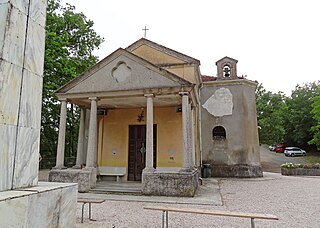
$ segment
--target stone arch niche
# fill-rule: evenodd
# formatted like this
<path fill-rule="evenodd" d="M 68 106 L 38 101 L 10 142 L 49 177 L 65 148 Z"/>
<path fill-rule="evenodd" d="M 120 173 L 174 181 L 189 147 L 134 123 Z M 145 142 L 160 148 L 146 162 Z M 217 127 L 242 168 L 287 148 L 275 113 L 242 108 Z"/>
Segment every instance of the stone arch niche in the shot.
<path fill-rule="evenodd" d="M 226 138 L 226 131 L 224 127 L 222 126 L 215 126 L 212 131 L 212 139 L 215 140 L 225 140 Z"/>
<path fill-rule="evenodd" d="M 238 61 L 227 56 L 221 59 L 216 62 L 218 75 L 217 74 L 217 79 L 220 80 L 233 79 L 237 79 L 237 68 L 236 66 Z"/>

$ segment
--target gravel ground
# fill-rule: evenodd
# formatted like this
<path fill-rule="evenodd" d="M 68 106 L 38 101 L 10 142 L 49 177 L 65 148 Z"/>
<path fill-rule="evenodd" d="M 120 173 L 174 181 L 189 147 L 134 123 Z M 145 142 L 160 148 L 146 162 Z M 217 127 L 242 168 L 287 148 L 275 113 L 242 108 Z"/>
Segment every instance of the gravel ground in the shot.
<path fill-rule="evenodd" d="M 255 219 L 256 227 L 275 227 L 280 228 L 297 227 L 320 228 L 319 206 L 320 200 L 320 177 L 297 177 L 283 176 L 277 173 L 264 173 L 264 178 L 244 179 L 219 179 L 220 191 L 223 203 L 223 206 L 184 204 L 171 204 L 140 202 L 112 201 L 106 201 L 101 204 L 93 204 L 93 218 L 98 221 L 89 221 L 86 216 L 83 224 L 80 223 L 81 213 L 81 205 L 78 203 L 77 212 L 77 227 L 110 227 L 114 228 L 143 227 L 161 227 L 161 211 L 154 211 L 144 210 L 143 207 L 155 205 L 160 206 L 171 206 L 185 208 L 195 208 L 258 213 L 273 214 L 279 217 L 279 221 L 269 220 L 261 220 Z M 246 227 L 250 227 L 250 219 L 212 216 L 206 215 L 189 214 L 169 212 L 169 227 L 223 227 L 227 228 Z"/>

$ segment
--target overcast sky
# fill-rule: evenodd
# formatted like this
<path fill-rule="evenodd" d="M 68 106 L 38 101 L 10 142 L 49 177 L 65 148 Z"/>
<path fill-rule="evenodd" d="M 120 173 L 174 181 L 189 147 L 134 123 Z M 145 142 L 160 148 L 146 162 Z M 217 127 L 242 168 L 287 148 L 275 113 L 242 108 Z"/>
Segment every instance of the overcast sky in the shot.
<path fill-rule="evenodd" d="M 263 1 L 251 0 L 163 0 L 159 1 L 143 0 L 115 0 L 111 1 L 99 0 L 63 0 L 75 6 L 77 12 L 82 12 L 90 19 L 94 21 L 94 30 L 106 40 L 95 54 L 99 56 L 100 60 L 120 47 L 125 48 L 145 35 L 142 30 L 146 25 L 149 30 L 146 38 L 150 40 L 195 58 L 201 61 L 200 69 L 203 75 L 215 76 L 217 72 L 215 62 L 225 56 L 233 58 L 238 60 L 237 68 L 239 76 L 246 75 L 248 79 L 262 83 L 267 90 L 274 92 L 282 91 L 289 95 L 296 85 L 320 80 L 319 65 L 320 67 L 320 34 L 319 30 L 320 16 L 320 9 L 318 0 L 267 0 Z"/>

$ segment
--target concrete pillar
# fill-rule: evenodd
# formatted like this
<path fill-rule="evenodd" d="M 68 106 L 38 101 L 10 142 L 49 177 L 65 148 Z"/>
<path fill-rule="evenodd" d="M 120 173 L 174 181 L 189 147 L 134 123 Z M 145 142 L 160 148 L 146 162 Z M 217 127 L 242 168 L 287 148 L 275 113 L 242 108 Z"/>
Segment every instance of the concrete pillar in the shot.
<path fill-rule="evenodd" d="M 151 94 L 145 94 L 145 97 L 147 97 L 147 119 L 146 146 L 146 167 L 145 169 L 149 171 L 153 171 L 154 170 L 153 163 L 153 147 L 154 149 L 153 142 L 153 96 L 155 95 Z"/>
<path fill-rule="evenodd" d="M 95 161 L 94 163 L 95 154 L 97 150 L 97 97 L 93 97 L 89 98 L 91 101 L 90 119 L 89 130 L 88 146 L 87 150 L 86 167 L 87 168 L 89 168 L 94 167 Z"/>
<path fill-rule="evenodd" d="M 76 168 L 81 168 L 81 167 L 84 163 L 84 149 L 85 131 L 85 118 L 86 110 L 83 108 L 81 108 L 80 119 L 79 130 L 78 137 L 77 152 L 76 165 L 73 167 Z"/>
<path fill-rule="evenodd" d="M 65 99 L 61 99 L 61 105 L 60 118 L 59 127 L 58 144 L 57 148 L 56 165 L 54 168 L 56 169 L 60 169 L 67 168 L 64 166 L 64 162 L 65 144 L 66 124 L 67 106 L 67 100 Z"/>
<path fill-rule="evenodd" d="M 182 169 L 185 170 L 189 170 L 190 168 L 190 161 L 189 150 L 188 145 L 189 147 L 188 138 L 188 130 L 189 132 L 188 123 L 188 117 L 189 113 L 188 111 L 189 107 L 189 103 L 188 92 L 182 92 L 178 93 L 182 96 Z"/>

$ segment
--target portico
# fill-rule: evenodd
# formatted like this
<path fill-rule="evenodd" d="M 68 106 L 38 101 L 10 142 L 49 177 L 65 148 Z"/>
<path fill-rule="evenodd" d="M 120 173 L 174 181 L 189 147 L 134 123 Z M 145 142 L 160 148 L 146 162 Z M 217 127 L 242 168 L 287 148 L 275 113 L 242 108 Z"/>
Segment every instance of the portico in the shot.
<path fill-rule="evenodd" d="M 66 114 L 67 103 L 71 103 L 80 107 L 80 119 L 76 165 L 72 168 L 71 175 L 86 176 L 81 179 L 89 177 L 90 186 L 84 187 L 85 191 L 95 186 L 96 176 L 105 174 L 106 178 L 123 172 L 123 177 L 121 181 L 142 180 L 142 193 L 150 195 L 170 195 L 193 196 L 198 186 L 199 145 L 196 141 L 197 126 L 194 119 L 197 114 L 198 103 L 193 84 L 171 72 L 160 68 L 140 58 L 127 50 L 119 49 L 90 69 L 60 89 L 56 93 L 61 102 L 61 111 L 56 166 L 51 172 L 51 181 L 57 180 L 58 172 L 67 173 L 63 164 L 64 154 Z M 177 186 L 177 179 L 182 180 Z M 86 119 L 90 123 L 86 125 Z M 169 185 L 171 190 L 167 191 Z"/>

